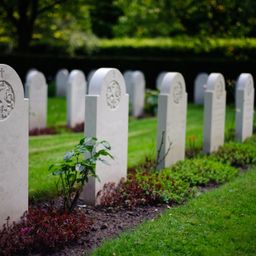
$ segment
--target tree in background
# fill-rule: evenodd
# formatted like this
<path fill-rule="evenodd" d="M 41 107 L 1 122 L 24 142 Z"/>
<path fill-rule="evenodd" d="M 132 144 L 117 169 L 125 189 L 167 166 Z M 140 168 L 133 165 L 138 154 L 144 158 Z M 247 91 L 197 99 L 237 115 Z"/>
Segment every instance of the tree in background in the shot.
<path fill-rule="evenodd" d="M 88 6 L 86 5 L 86 1 L 80 0 L 73 1 L 71 0 L 0 0 L 0 19 L 3 26 L 0 31 L 1 37 L 5 37 L 10 42 L 21 52 L 27 51 L 32 41 L 41 39 L 50 41 L 65 40 L 69 39 L 72 40 L 72 32 L 79 33 L 81 38 L 81 32 L 86 32 L 90 31 L 90 20 L 88 12 Z"/>
<path fill-rule="evenodd" d="M 125 36 L 136 37 L 165 37 L 182 35 L 201 36 L 236 37 L 247 36 L 251 37 L 256 36 L 256 15 L 255 17 L 256 4 L 255 0 L 194 0 L 160 0 L 156 1 L 152 0 L 114 0 L 115 5 L 122 10 L 123 14 L 119 17 L 118 22 L 114 27 L 115 35 L 119 37 Z"/>
<path fill-rule="evenodd" d="M 121 17 L 122 12 L 120 8 L 116 5 L 114 4 L 114 0 L 103 0 L 97 1 L 93 0 L 89 0 L 88 2 L 90 6 L 90 15 L 93 33 L 97 36 L 100 37 L 112 38 L 114 35 L 113 31 L 113 27 L 117 22 L 120 15 Z"/>

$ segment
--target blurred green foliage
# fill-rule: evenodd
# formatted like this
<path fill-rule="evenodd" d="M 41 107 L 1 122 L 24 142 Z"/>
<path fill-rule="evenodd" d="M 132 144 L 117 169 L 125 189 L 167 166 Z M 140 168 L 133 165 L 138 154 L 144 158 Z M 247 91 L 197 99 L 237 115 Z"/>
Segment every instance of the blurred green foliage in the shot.
<path fill-rule="evenodd" d="M 224 52 L 233 55 L 233 48 L 247 48 L 254 47 L 255 42 L 248 40 L 238 42 L 237 40 L 223 41 L 225 39 L 213 40 L 208 40 L 202 45 L 203 38 L 251 38 L 256 36 L 256 17 L 254 13 L 256 6 L 256 1 L 252 0 L 199 0 L 160 0 L 156 1 L 152 0 L 103 0 L 99 1 L 87 0 L 0 0 L 0 19 L 1 23 L 0 34 L 0 44 L 2 50 L 11 52 L 15 49 L 23 52 L 31 50 L 30 46 L 49 46 L 53 48 L 64 48 L 69 55 L 86 52 L 93 52 L 99 43 L 97 38 L 125 38 L 129 37 L 136 38 L 160 38 L 181 37 L 181 40 L 163 40 L 151 41 L 147 39 L 131 41 L 127 39 L 118 40 L 114 42 L 120 47 L 129 44 L 129 47 L 150 47 L 155 43 L 160 47 L 189 49 L 193 47 L 197 51 L 212 51 L 212 48 L 221 48 L 226 42 L 230 45 Z M 100 47 L 107 47 L 108 42 L 100 41 Z M 195 40 L 184 40 L 184 36 L 188 38 L 195 37 Z"/>

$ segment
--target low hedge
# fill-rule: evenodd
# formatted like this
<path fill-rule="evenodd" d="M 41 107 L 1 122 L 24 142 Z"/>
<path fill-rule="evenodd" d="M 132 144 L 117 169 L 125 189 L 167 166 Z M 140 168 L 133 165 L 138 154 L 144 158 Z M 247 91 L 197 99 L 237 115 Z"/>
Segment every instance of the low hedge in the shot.
<path fill-rule="evenodd" d="M 184 37 L 180 38 L 164 38 L 148 39 L 150 38 L 138 39 L 125 38 L 115 39 L 101 39 L 99 42 L 98 48 L 92 53 L 97 55 L 126 56 L 157 57 L 179 57 L 177 58 L 188 56 L 186 57 L 220 58 L 225 58 L 239 60 L 246 60 L 256 56 L 256 39 L 252 38 L 232 39 L 210 38 L 199 38 Z"/>
<path fill-rule="evenodd" d="M 69 48 L 64 42 L 60 41 L 58 43 L 50 41 L 44 41 L 32 42 L 30 50 L 31 54 L 48 54 L 74 56 L 123 56 L 131 58 L 151 57 L 172 58 L 190 57 L 191 58 L 197 57 L 204 58 L 217 58 L 235 60 L 243 60 L 254 59 L 256 56 L 256 38 L 222 38 L 190 37 L 178 37 L 176 38 L 126 38 L 104 39 L 99 39 L 90 44 L 90 48 L 88 45 L 83 45 L 73 49 L 72 53 L 68 50 Z M 10 52 L 12 50 L 5 41 L 0 41 L 0 49 L 4 52 Z"/>

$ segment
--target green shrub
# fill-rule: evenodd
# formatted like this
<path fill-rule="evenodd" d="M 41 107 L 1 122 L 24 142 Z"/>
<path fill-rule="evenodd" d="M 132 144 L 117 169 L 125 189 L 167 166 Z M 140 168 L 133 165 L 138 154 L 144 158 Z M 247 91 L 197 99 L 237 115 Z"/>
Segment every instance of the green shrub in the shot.
<path fill-rule="evenodd" d="M 85 183 L 87 183 L 90 176 L 92 177 L 99 178 L 95 172 L 96 162 L 99 161 L 106 163 L 106 157 L 114 158 L 109 152 L 111 148 L 108 142 L 104 141 L 99 141 L 94 137 L 84 137 L 74 148 L 72 151 L 66 152 L 62 161 L 52 164 L 48 169 L 53 172 L 51 174 L 59 177 L 58 186 L 61 195 L 63 199 L 63 210 L 69 212 L 73 211 L 79 198 L 80 194 Z"/>
<path fill-rule="evenodd" d="M 152 115 L 150 116 L 155 116 L 157 113 L 158 98 L 159 92 L 156 90 L 151 90 L 147 89 L 145 95 L 145 104 L 144 108 L 145 114 Z"/>
<path fill-rule="evenodd" d="M 212 160 L 207 157 L 202 158 L 194 159 L 189 160 L 181 161 L 176 164 L 171 168 L 164 171 L 169 172 L 169 176 L 176 177 L 185 181 L 191 186 L 204 186 L 210 183 L 220 184 L 225 182 L 229 180 L 237 174 L 238 170 L 228 165 Z"/>
<path fill-rule="evenodd" d="M 170 204 L 175 203 L 181 203 L 187 199 L 194 196 L 198 190 L 198 186 L 205 186 L 213 184 L 215 185 L 223 183 L 229 180 L 238 173 L 238 169 L 232 167 L 205 157 L 204 158 L 192 159 L 178 162 L 177 164 L 170 168 L 165 169 L 161 171 L 152 171 L 138 170 L 130 173 L 127 180 L 121 182 L 115 187 L 113 183 L 105 185 L 105 186 L 101 194 L 101 204 L 104 206 L 118 206 L 131 207 L 143 204 L 143 205 L 161 203 L 166 203 Z"/>
<path fill-rule="evenodd" d="M 254 138 L 249 140 L 245 143 L 236 143 L 234 142 L 228 143 L 220 147 L 218 151 L 212 154 L 211 158 L 226 164 L 228 164 L 232 166 L 245 168 L 249 165 L 255 164 L 256 162 L 256 149 L 255 145 Z"/>

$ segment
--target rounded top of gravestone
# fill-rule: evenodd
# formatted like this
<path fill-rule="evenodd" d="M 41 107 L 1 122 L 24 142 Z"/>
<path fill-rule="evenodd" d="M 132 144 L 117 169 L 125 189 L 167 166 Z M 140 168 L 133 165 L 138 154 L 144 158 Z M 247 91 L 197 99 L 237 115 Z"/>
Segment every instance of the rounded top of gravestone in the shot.
<path fill-rule="evenodd" d="M 69 71 L 66 69 L 62 69 L 58 70 L 58 72 L 56 73 L 56 77 L 54 78 L 58 81 L 56 82 L 61 81 L 64 79 L 67 79 L 68 75 L 69 75 Z"/>
<path fill-rule="evenodd" d="M 156 85 L 157 89 L 161 91 L 161 87 L 162 81 L 164 77 L 168 72 L 166 71 L 164 71 L 160 73 L 157 77 L 156 81 Z"/>
<path fill-rule="evenodd" d="M 89 89 L 89 95 L 99 95 L 103 97 L 105 97 L 107 105 L 110 109 L 114 109 L 117 108 L 120 102 L 126 93 L 126 88 L 124 79 L 121 73 L 118 69 L 112 68 L 99 68 L 95 73 L 92 78 L 90 82 Z"/>
<path fill-rule="evenodd" d="M 84 74 L 83 71 L 79 70 L 72 70 L 69 76 L 68 81 L 69 84 L 74 84 L 75 82 L 76 86 L 81 86 L 85 84 L 86 84 L 86 79 Z"/>
<path fill-rule="evenodd" d="M 138 70 L 133 72 L 132 71 L 132 76 L 137 82 L 137 83 L 145 85 L 145 77 L 143 73 L 144 72 L 142 72 Z"/>
<path fill-rule="evenodd" d="M 28 77 L 31 72 L 37 71 L 37 69 L 33 68 L 32 68 L 28 70 L 26 74 L 26 82 L 28 78 Z"/>
<path fill-rule="evenodd" d="M 241 73 L 239 77 L 237 83 L 237 90 L 244 90 L 248 96 L 251 95 L 254 89 L 254 83 L 252 75 L 249 73 Z"/>
<path fill-rule="evenodd" d="M 92 71 L 91 69 L 87 76 L 88 83 L 90 81 L 96 70 L 94 68 Z"/>
<path fill-rule="evenodd" d="M 133 71 L 132 70 L 128 70 L 124 72 L 123 75 L 123 76 L 125 80 L 126 81 L 130 80 L 133 73 Z"/>
<path fill-rule="evenodd" d="M 43 73 L 38 71 L 33 71 L 28 75 L 27 79 L 26 84 L 27 82 L 27 86 L 31 86 L 33 83 L 33 87 L 37 88 L 38 89 L 42 88 L 43 86 L 47 86 L 46 79 Z"/>
<path fill-rule="evenodd" d="M 225 81 L 223 75 L 220 73 L 211 73 L 208 78 L 207 81 L 206 89 L 212 91 L 216 93 L 216 95 L 217 99 L 221 98 L 221 97 L 225 91 Z"/>
<path fill-rule="evenodd" d="M 184 78 L 183 78 L 182 74 L 181 74 L 177 72 L 167 72 L 163 78 L 163 80 L 161 86 L 161 94 L 168 94 L 172 96 L 173 102 L 178 104 L 183 98 L 186 93 L 185 82 Z"/>
<path fill-rule="evenodd" d="M 9 117 L 11 114 L 11 112 L 15 109 L 15 105 L 18 109 L 24 100 L 24 95 L 23 86 L 20 78 L 16 72 L 13 68 L 5 64 L 0 64 L 0 121 L 5 119 Z"/>
<path fill-rule="evenodd" d="M 195 81 L 195 85 L 202 85 L 200 86 L 206 85 L 208 77 L 208 74 L 206 73 L 200 73 L 196 76 Z"/>

